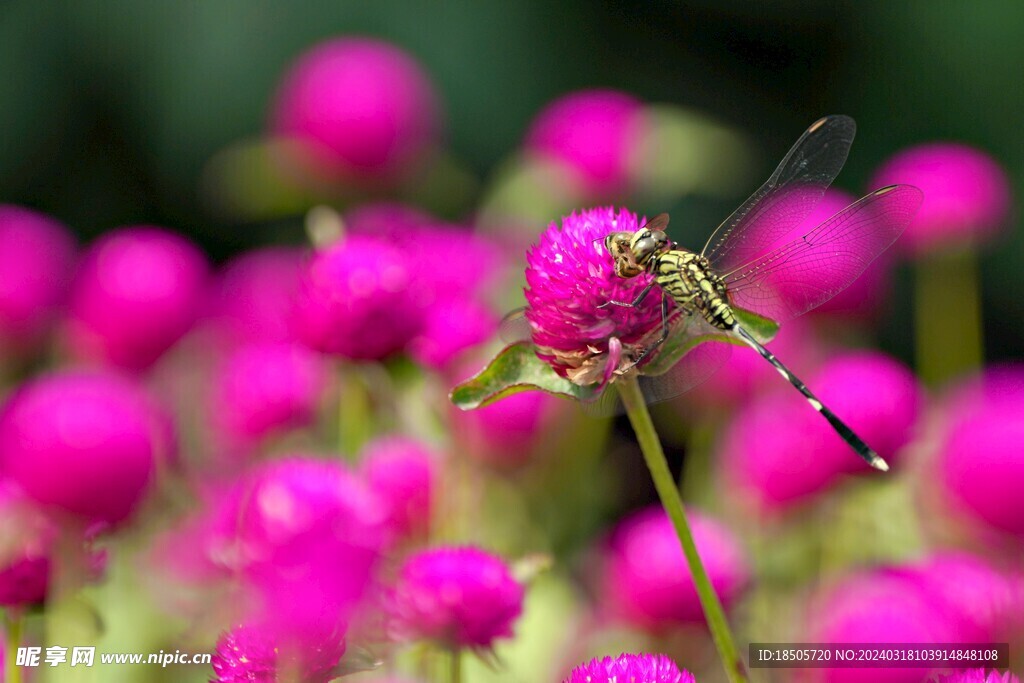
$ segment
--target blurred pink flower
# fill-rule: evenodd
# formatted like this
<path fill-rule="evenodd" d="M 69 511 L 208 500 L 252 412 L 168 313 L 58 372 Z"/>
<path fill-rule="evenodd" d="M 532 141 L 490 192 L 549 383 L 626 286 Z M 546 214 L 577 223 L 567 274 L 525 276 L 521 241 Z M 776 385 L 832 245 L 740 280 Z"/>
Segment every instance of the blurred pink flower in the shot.
<path fill-rule="evenodd" d="M 474 456 L 496 465 L 516 465 L 524 463 L 541 443 L 545 435 L 570 404 L 560 399 L 540 391 L 527 391 L 513 394 L 485 407 L 470 411 L 460 410 L 454 407 L 449 411 L 453 426 L 453 437 L 462 449 Z"/>
<path fill-rule="evenodd" d="M 437 141 L 440 122 L 438 99 L 430 80 L 419 64 L 405 52 L 386 42 L 368 38 L 346 37 L 329 40 L 313 47 L 296 60 L 282 79 L 274 99 L 270 124 L 273 133 L 301 144 L 296 160 L 305 171 L 325 180 L 360 181 L 390 179 L 414 167 Z"/>
<path fill-rule="evenodd" d="M 1002 673 L 995 670 L 988 672 L 984 669 L 979 668 L 977 669 L 962 670 L 946 675 L 940 675 L 934 679 L 929 679 L 937 683 L 1020 683 L 1020 679 L 1016 676 L 1008 672 Z"/>
<path fill-rule="evenodd" d="M 539 113 L 530 126 L 525 143 L 527 150 L 544 158 L 564 165 L 591 196 L 607 197 L 621 194 L 627 190 L 630 182 L 631 154 L 638 144 L 643 128 L 643 104 L 631 95 L 616 90 L 598 89 L 575 92 L 563 96 L 551 103 Z"/>
<path fill-rule="evenodd" d="M 445 370 L 465 352 L 492 338 L 498 329 L 498 317 L 491 309 L 469 297 L 451 296 L 436 301 L 426 310 L 424 326 L 421 332 L 411 341 L 408 349 L 410 356 L 422 366 L 436 370 Z"/>
<path fill-rule="evenodd" d="M 230 260 L 220 272 L 214 287 L 211 315 L 231 340 L 237 342 L 286 342 L 295 340 L 292 318 L 302 265 L 306 255 L 303 249 L 289 247 L 267 247 L 246 252 Z"/>
<path fill-rule="evenodd" d="M 611 231 L 636 231 L 641 224 L 636 215 L 624 209 L 616 213 L 611 207 L 586 210 L 563 218 L 561 226 L 552 222 L 527 255 L 526 316 L 530 323 L 537 354 L 561 375 L 583 386 L 609 380 L 614 371 L 632 365 L 636 344 L 646 335 L 658 329 L 661 323 L 660 304 L 657 296 L 649 296 L 637 308 L 613 307 L 597 308 L 611 300 L 632 301 L 652 279 L 646 274 L 629 279 L 618 277 L 603 241 Z"/>
<path fill-rule="evenodd" d="M 909 148 L 895 155 L 879 168 L 871 182 L 872 188 L 898 183 L 905 183 L 917 186 L 924 192 L 924 202 L 916 217 L 897 243 L 906 252 L 915 257 L 937 249 L 989 242 L 1005 224 L 1011 207 L 1012 198 L 1010 184 L 1006 173 L 994 159 L 980 150 L 958 143 L 931 143 Z"/>
<path fill-rule="evenodd" d="M 496 639 L 513 636 L 513 624 L 523 611 L 524 587 L 513 577 L 507 564 L 499 557 L 473 547 L 446 547 L 422 551 L 407 558 L 401 569 L 389 601 L 389 608 L 392 636 L 400 640 L 427 639 L 452 647 L 490 648 Z"/>
<path fill-rule="evenodd" d="M 241 346 L 229 353 L 214 379 L 213 403 L 210 407 L 212 420 L 232 443 L 241 444 L 257 441 L 278 430 L 309 425 L 315 421 L 320 399 L 327 386 L 328 370 L 326 360 L 306 347 L 291 343 L 259 343 Z"/>
<path fill-rule="evenodd" d="M 73 286 L 66 342 L 73 355 L 82 358 L 105 361 L 132 370 L 147 369 L 191 327 L 199 315 L 208 286 L 208 264 L 202 252 L 184 237 L 161 228 L 142 226 L 118 229 L 103 236 L 91 246 L 84 257 Z"/>
<path fill-rule="evenodd" d="M 898 572 L 908 576 L 933 595 L 934 604 L 945 605 L 947 613 L 958 619 L 957 630 L 961 642 L 1008 642 L 1018 635 L 1024 623 L 1024 591 L 1018 577 L 998 568 L 982 557 L 960 552 L 942 552 L 932 555 L 919 562 L 899 568 Z"/>
<path fill-rule="evenodd" d="M 438 477 L 439 456 L 424 444 L 414 439 L 403 437 L 382 437 L 368 444 L 363 453 L 363 470 L 370 488 L 383 500 L 390 511 L 390 523 L 393 533 L 399 537 L 419 536 L 429 531 Z"/>
<path fill-rule="evenodd" d="M 47 332 L 59 308 L 64 303 L 75 264 L 77 247 L 73 237 L 64 225 L 45 215 L 17 206 L 0 204 L 0 272 L 3 276 L 0 280 L 0 349 L 11 347 L 18 351 L 27 350 Z"/>
<path fill-rule="evenodd" d="M 619 616 L 631 624 L 646 629 L 658 630 L 682 623 L 704 623 L 704 615 L 690 572 L 671 521 L 660 506 L 651 506 L 633 514 L 618 525 L 611 536 L 607 549 L 602 600 Z M 750 579 L 749 565 L 744 551 L 735 535 L 723 524 L 705 515 L 691 511 L 689 519 L 696 545 L 713 586 L 726 609 L 734 603 Z"/>
<path fill-rule="evenodd" d="M 681 669 L 666 655 L 638 654 L 622 654 L 617 657 L 596 658 L 573 669 L 569 676 L 562 683 L 695 683 L 695 677 L 689 672 Z"/>
<path fill-rule="evenodd" d="M 862 572 L 840 581 L 818 596 L 812 605 L 803 634 L 798 639 L 804 642 L 831 643 L 951 643 L 962 642 L 969 632 L 964 630 L 960 611 L 952 609 L 946 601 L 938 601 L 932 587 L 920 581 L 918 577 L 897 571 L 883 569 Z M 918 668 L 855 668 L 799 669 L 798 681 L 827 681 L 831 683 L 869 682 L 874 683 L 919 683 L 929 671 L 928 667 Z"/>
<path fill-rule="evenodd" d="M 403 350 L 423 327 L 423 310 L 412 288 L 415 282 L 415 266 L 410 256 L 384 239 L 360 235 L 351 235 L 315 255 L 304 270 L 297 301 L 296 318 L 300 338 L 314 349 L 356 360 L 380 360 Z"/>
<path fill-rule="evenodd" d="M 22 386 L 10 397 L 0 413 L 0 473 L 8 476 L 30 496 L 43 505 L 56 507 L 90 522 L 118 523 L 126 519 L 138 506 L 152 483 L 157 460 L 166 450 L 167 424 L 152 398 L 135 382 L 119 375 L 98 371 L 64 371 L 44 375 Z"/>
<path fill-rule="evenodd" d="M 284 680 L 300 680 L 306 683 L 326 683 L 338 677 L 332 671 L 346 650 L 343 634 L 334 634 L 311 641 L 304 639 L 292 639 L 271 622 L 265 624 L 239 626 L 221 635 L 211 661 L 216 678 L 210 683 L 273 683 Z"/>
<path fill-rule="evenodd" d="M 252 588 L 256 621 L 273 623 L 297 637 L 307 632 L 317 636 L 343 628 L 368 586 L 374 568 L 388 542 L 386 506 L 359 480 L 336 462 L 300 457 L 291 457 L 267 463 L 242 480 L 236 493 L 229 493 L 229 503 L 237 506 L 226 519 L 234 521 L 230 537 L 219 543 L 228 569 L 236 569 L 244 584 Z"/>
<path fill-rule="evenodd" d="M 0 541 L 0 606 L 15 607 L 40 603 L 44 601 L 49 583 L 51 554 L 58 530 L 55 523 L 44 515 L 20 489 L 8 480 L 0 480 L 0 518 L 5 531 Z"/>
<path fill-rule="evenodd" d="M 780 511 L 824 491 L 837 482 L 842 475 L 868 471 L 860 460 L 852 456 L 848 446 L 794 391 L 765 395 L 746 407 L 735 417 L 719 446 L 721 469 L 726 480 L 738 489 L 744 502 L 763 511 Z M 911 372 L 896 360 L 876 352 L 851 352 L 833 358 L 811 376 L 808 383 L 823 401 L 889 462 L 898 461 L 899 450 L 910 441 L 922 409 L 923 391 Z"/>
<path fill-rule="evenodd" d="M 937 474 L 943 489 L 951 494 L 953 505 L 958 512 L 992 529 L 1019 537 L 1024 535 L 1024 509 L 1020 504 L 1019 493 L 1024 482 L 1024 460 L 1020 446 L 1024 437 L 1024 374 L 1020 368 L 1008 367 L 996 369 L 969 383 L 948 400 L 944 409 L 945 421 L 940 449 L 937 458 Z"/>

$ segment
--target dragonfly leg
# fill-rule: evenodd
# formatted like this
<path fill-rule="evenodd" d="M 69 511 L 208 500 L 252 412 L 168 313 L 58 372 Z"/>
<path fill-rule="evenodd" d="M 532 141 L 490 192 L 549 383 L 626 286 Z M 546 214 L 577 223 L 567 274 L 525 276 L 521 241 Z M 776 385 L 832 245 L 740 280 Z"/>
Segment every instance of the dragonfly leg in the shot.
<path fill-rule="evenodd" d="M 655 285 L 656 283 L 652 282 L 645 287 L 632 302 L 622 302 L 614 300 L 610 300 L 597 306 L 597 308 L 605 308 L 611 305 L 622 307 L 627 307 L 631 308 L 639 305 Z"/>
<path fill-rule="evenodd" d="M 661 307 L 662 326 L 661 331 L 661 336 L 653 343 L 645 349 L 633 364 L 634 367 L 638 365 L 651 353 L 659 347 L 667 340 L 669 333 L 669 299 L 664 296 L 664 292 L 662 292 Z"/>

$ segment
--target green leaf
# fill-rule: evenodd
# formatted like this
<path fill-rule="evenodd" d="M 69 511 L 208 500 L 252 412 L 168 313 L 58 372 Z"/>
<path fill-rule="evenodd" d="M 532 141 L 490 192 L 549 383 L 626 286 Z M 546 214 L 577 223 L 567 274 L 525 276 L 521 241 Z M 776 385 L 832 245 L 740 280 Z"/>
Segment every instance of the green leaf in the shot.
<path fill-rule="evenodd" d="M 642 367 L 642 374 L 649 376 L 657 376 L 666 373 L 688 353 L 700 344 L 710 342 L 727 343 L 744 346 L 743 341 L 723 331 L 713 330 L 708 324 L 692 324 L 690 319 L 683 318 L 660 348 L 655 358 Z M 756 339 L 761 343 L 767 343 L 776 335 L 779 325 L 773 321 L 750 311 L 733 307 L 733 312 L 740 324 Z"/>
<path fill-rule="evenodd" d="M 450 394 L 451 401 L 462 410 L 469 410 L 485 406 L 512 394 L 528 390 L 539 390 L 580 400 L 588 400 L 593 397 L 593 388 L 579 386 L 560 376 L 535 354 L 533 345 L 528 342 L 519 342 L 505 348 L 478 374 L 455 387 Z"/>
<path fill-rule="evenodd" d="M 747 330 L 758 342 L 764 344 L 770 342 L 776 335 L 779 329 L 779 324 L 768 318 L 751 311 L 733 306 L 732 310 L 734 314 L 741 326 Z"/>

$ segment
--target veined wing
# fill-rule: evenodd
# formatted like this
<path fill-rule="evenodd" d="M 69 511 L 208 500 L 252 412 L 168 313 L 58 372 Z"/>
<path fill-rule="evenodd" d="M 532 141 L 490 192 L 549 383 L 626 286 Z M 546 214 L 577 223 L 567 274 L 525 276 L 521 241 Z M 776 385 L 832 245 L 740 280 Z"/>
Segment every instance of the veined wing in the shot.
<path fill-rule="evenodd" d="M 674 398 L 692 389 L 706 381 L 725 364 L 731 354 L 732 344 L 707 339 L 713 337 L 722 337 L 724 332 L 711 327 L 700 314 L 689 315 L 679 309 L 675 309 L 670 325 L 670 336 L 650 361 L 640 367 L 648 371 L 661 362 L 670 367 L 664 373 L 656 375 L 642 374 L 638 380 L 646 403 L 653 404 Z M 623 413 L 623 407 L 613 383 L 592 401 L 580 403 L 583 409 L 591 417 L 604 417 Z M 642 349 L 645 342 L 654 343 L 660 335 L 660 329 L 651 333 L 640 345 Z M 664 359 L 662 354 L 671 354 L 671 359 Z"/>
<path fill-rule="evenodd" d="M 532 329 L 528 319 L 525 316 L 526 307 L 521 307 L 513 310 L 504 316 L 499 327 L 499 334 L 502 340 L 509 344 L 523 341 L 530 341 L 532 338 Z"/>
<path fill-rule="evenodd" d="M 719 272 L 726 272 L 759 256 L 804 220 L 823 195 L 843 167 L 855 134 L 855 122 L 847 116 L 837 115 L 821 118 L 809 127 L 782 160 L 769 179 L 712 233 L 702 252 Z"/>
<path fill-rule="evenodd" d="M 919 189 L 905 185 L 894 185 L 877 190 L 854 203 L 802 236 L 722 275 L 733 304 L 755 312 L 779 322 L 802 314 L 820 305 L 840 292 L 856 279 L 878 255 L 894 242 L 910 222 L 922 203 L 923 195 Z"/>

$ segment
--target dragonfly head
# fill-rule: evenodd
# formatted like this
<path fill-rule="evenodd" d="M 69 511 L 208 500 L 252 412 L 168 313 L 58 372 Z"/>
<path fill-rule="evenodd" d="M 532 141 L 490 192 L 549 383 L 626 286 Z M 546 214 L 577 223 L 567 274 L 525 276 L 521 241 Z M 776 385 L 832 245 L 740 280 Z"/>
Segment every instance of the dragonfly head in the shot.
<path fill-rule="evenodd" d="M 653 257 L 669 248 L 669 241 L 666 233 L 660 230 L 654 230 L 644 227 L 634 233 L 631 238 L 630 249 L 637 264 L 642 268 L 646 267 Z"/>
<path fill-rule="evenodd" d="M 628 278 L 640 275 L 644 271 L 643 267 L 637 264 L 631 245 L 633 233 L 629 232 L 615 232 L 606 236 L 604 240 L 605 248 L 612 257 L 614 262 L 616 275 L 623 278 Z"/>

